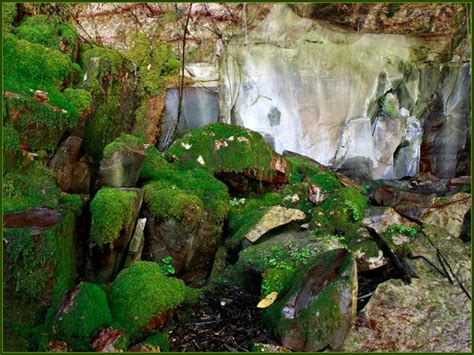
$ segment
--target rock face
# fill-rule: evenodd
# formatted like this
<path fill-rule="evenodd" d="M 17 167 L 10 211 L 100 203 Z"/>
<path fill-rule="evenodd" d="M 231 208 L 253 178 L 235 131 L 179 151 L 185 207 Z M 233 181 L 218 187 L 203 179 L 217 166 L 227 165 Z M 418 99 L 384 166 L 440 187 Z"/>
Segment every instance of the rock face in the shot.
<path fill-rule="evenodd" d="M 357 282 L 355 262 L 353 256 L 345 249 L 336 249 L 320 255 L 315 264 L 308 268 L 306 272 L 296 280 L 290 290 L 279 300 L 266 311 L 264 316 L 275 328 L 284 346 L 294 351 L 320 351 L 328 346 L 332 349 L 339 349 L 343 343 L 346 336 L 351 327 L 355 314 L 357 287 Z"/>
<path fill-rule="evenodd" d="M 438 250 L 451 267 L 449 271 L 453 284 L 422 259 L 416 259 L 415 266 L 419 279 L 413 279 L 411 285 L 403 285 L 402 280 L 391 280 L 379 285 L 370 301 L 358 316 L 354 327 L 349 334 L 344 344 L 344 351 L 353 352 L 409 352 L 413 351 L 428 352 L 469 352 L 471 347 L 471 301 L 463 291 L 456 280 L 462 282 L 466 290 L 471 290 L 471 263 L 468 248 L 459 240 L 451 237 L 444 230 L 434 227 L 429 227 L 423 231 L 429 237 L 419 236 L 412 245 L 414 255 L 423 255 L 441 270 L 441 266 L 436 255 Z M 456 276 L 451 273 L 456 271 Z"/>
<path fill-rule="evenodd" d="M 332 164 L 348 174 L 368 180 L 382 178 L 398 178 L 415 175 L 418 171 L 418 165 L 423 127 L 428 133 L 440 125 L 423 115 L 435 92 L 454 92 L 452 96 L 440 95 L 448 103 L 451 120 L 441 118 L 442 134 L 430 139 L 433 147 L 427 157 L 431 162 L 433 154 L 445 154 L 448 141 L 457 141 L 450 148 L 451 164 L 446 157 L 433 172 L 454 177 L 453 167 L 466 141 L 466 115 L 459 110 L 465 108 L 470 92 L 468 64 L 451 63 L 448 71 L 461 73 L 459 81 L 455 83 L 450 75 L 445 75 L 446 80 L 439 82 L 440 73 L 448 70 L 439 63 L 449 41 L 445 31 L 435 42 L 424 38 L 406 35 L 357 33 L 334 28 L 318 20 L 300 17 L 287 6 L 275 4 L 266 19 L 245 37 L 232 40 L 227 48 L 228 54 L 221 60 L 221 103 L 220 114 L 225 122 L 238 124 L 272 137 L 277 152 L 289 150 L 306 155 L 326 165 Z M 446 13 L 454 11 L 450 7 Z"/>

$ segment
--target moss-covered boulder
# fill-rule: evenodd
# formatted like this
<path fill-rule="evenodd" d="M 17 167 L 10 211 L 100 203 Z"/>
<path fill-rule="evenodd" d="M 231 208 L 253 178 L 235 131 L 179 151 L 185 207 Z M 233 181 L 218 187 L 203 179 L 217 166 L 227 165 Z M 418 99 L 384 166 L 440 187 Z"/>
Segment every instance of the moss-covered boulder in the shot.
<path fill-rule="evenodd" d="M 128 350 L 131 352 L 168 352 L 170 349 L 169 337 L 167 333 L 157 333 L 157 334 L 149 337 L 140 343 L 133 346 Z"/>
<path fill-rule="evenodd" d="M 207 170 L 232 184 L 234 179 L 234 186 L 242 181 L 239 176 L 272 184 L 279 184 L 286 183 L 290 174 L 286 160 L 281 156 L 273 151 L 266 143 L 261 135 L 248 129 L 233 125 L 218 123 L 214 123 L 191 131 L 178 140 L 167 150 L 167 154 L 173 159 L 179 167 L 190 169 L 201 167 Z"/>
<path fill-rule="evenodd" d="M 152 262 L 140 261 L 133 264 L 120 272 L 112 286 L 109 299 L 113 318 L 116 323 L 133 339 L 142 334 L 160 327 L 164 324 L 175 308 L 185 301 L 188 290 L 183 281 L 175 278 L 167 277 L 164 275 L 159 264 Z"/>
<path fill-rule="evenodd" d="M 3 281 L 4 291 L 3 306 L 5 344 L 4 351 L 36 351 L 39 345 L 40 335 L 47 332 L 39 331 L 43 323 L 51 325 L 55 317 L 55 311 L 64 293 L 75 285 L 80 261 L 82 257 L 76 235 L 76 224 L 84 203 L 78 195 L 68 195 L 63 197 L 55 196 L 49 196 L 55 199 L 57 213 L 61 215 L 62 219 L 49 227 L 41 229 L 17 228 L 4 228 L 3 232 L 4 248 L 4 276 Z M 38 190 L 39 197 L 43 194 Z"/>
<path fill-rule="evenodd" d="M 49 48 L 41 44 L 31 42 L 25 39 L 20 39 L 13 34 L 9 33 L 4 35 L 3 54 L 5 59 L 4 74 L 4 93 L 5 99 L 4 122 L 20 134 L 22 147 L 34 151 L 45 150 L 52 151 L 56 148 L 66 129 L 75 127 L 91 106 L 91 96 L 86 90 L 72 88 L 74 81 L 79 75 L 80 67 L 71 61 L 70 57 L 57 49 Z M 29 35 L 24 37 L 30 39 Z"/>
<path fill-rule="evenodd" d="M 55 335 L 64 339 L 68 345 L 69 349 L 75 351 L 85 351 L 90 350 L 89 343 L 91 336 L 101 327 L 111 325 L 112 319 L 107 301 L 107 296 L 99 286 L 85 282 L 83 282 L 65 294 L 61 303 L 56 311 L 56 320 L 54 325 Z"/>
<path fill-rule="evenodd" d="M 91 271 L 98 282 L 111 281 L 117 274 L 122 266 L 123 259 L 126 257 L 128 245 L 130 241 L 143 198 L 142 191 L 138 189 L 102 188 L 98 192 L 90 204 L 91 218 L 91 225 L 89 243 Z"/>
<path fill-rule="evenodd" d="M 103 156 L 104 148 L 122 133 L 132 132 L 135 120 L 135 111 L 138 107 L 141 96 L 139 83 L 135 74 L 132 63 L 118 51 L 101 47 L 85 47 L 81 53 L 81 65 L 85 73 L 80 87 L 89 91 L 94 99 L 92 104 L 91 111 L 87 118 L 84 134 L 84 148 L 86 153 L 95 163 L 99 163 Z"/>
<path fill-rule="evenodd" d="M 280 338 L 282 345 L 294 351 L 318 351 L 329 347 L 336 350 L 341 347 L 355 317 L 357 288 L 357 276 L 354 256 L 345 249 L 335 249 L 322 254 L 309 266 L 292 280 L 292 286 L 285 294 L 272 305 L 264 311 L 264 319 Z"/>
<path fill-rule="evenodd" d="M 258 287 L 258 280 L 262 278 L 261 291 L 262 295 L 266 295 L 272 292 L 276 292 L 280 293 L 288 288 L 291 284 L 294 277 L 301 272 L 301 270 L 311 264 L 318 255 L 327 251 L 344 247 L 339 237 L 328 235 L 321 237 L 313 235 L 308 232 L 301 232 L 289 227 L 281 231 L 277 231 L 273 234 L 268 235 L 265 241 L 255 245 L 250 246 L 241 251 L 237 262 L 231 269 L 230 277 L 237 283 L 244 287 L 251 289 L 255 288 L 256 283 Z"/>
<path fill-rule="evenodd" d="M 147 221 L 145 232 L 146 242 L 143 254 L 145 258 L 159 262 L 164 258 L 169 256 L 173 258 L 173 265 L 178 275 L 187 280 L 205 277 L 209 271 L 219 243 L 222 237 L 223 225 L 229 209 L 229 197 L 226 186 L 204 169 L 182 170 L 167 162 L 155 148 L 149 148 L 141 172 L 141 181 L 148 182 L 144 188 L 145 214 Z"/>
<path fill-rule="evenodd" d="M 135 187 L 140 174 L 140 169 L 145 157 L 145 150 L 143 142 L 140 138 L 126 134 L 122 135 L 106 146 L 104 150 L 103 157 L 100 163 L 99 182 L 100 186 L 113 187 Z"/>

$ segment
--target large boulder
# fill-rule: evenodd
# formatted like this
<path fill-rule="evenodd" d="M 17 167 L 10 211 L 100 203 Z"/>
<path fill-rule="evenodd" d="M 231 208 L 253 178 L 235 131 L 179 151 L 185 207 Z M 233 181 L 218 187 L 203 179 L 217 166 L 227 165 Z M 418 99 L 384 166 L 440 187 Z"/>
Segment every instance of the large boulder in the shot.
<path fill-rule="evenodd" d="M 265 311 L 264 318 L 272 327 L 274 331 L 280 338 L 282 345 L 294 351 L 319 351 L 328 347 L 334 350 L 340 349 L 355 317 L 357 288 L 357 280 L 354 256 L 345 249 L 335 249 L 319 255 L 312 264 L 308 267 L 293 280 L 291 289 Z"/>
<path fill-rule="evenodd" d="M 163 326 L 170 316 L 172 311 L 185 300 L 188 290 L 183 281 L 175 278 L 166 277 L 163 273 L 159 264 L 152 262 L 140 261 L 123 270 L 117 277 L 113 283 L 110 293 L 110 304 L 112 315 L 114 320 L 130 337 L 132 341 L 143 333 L 149 332 Z"/>
<path fill-rule="evenodd" d="M 411 285 L 404 285 L 401 280 L 389 280 L 379 285 L 369 302 L 358 316 L 354 327 L 349 334 L 344 345 L 344 351 L 353 352 L 412 352 L 469 352 L 471 348 L 471 301 L 467 294 L 471 289 L 471 269 L 470 250 L 458 239 L 438 227 L 428 225 L 423 229 L 424 234 L 418 237 L 412 244 L 412 256 L 424 256 L 431 264 L 419 257 L 413 261 L 419 278 L 413 279 Z M 441 273 L 449 273 L 449 277 Z"/>
<path fill-rule="evenodd" d="M 140 209 L 143 199 L 143 193 L 141 189 L 111 188 L 102 188 L 96 195 L 90 204 L 91 218 L 91 225 L 89 243 L 89 264 L 91 276 L 100 282 L 112 281 L 123 266 L 122 263 L 128 252 L 128 248 Z"/>
<path fill-rule="evenodd" d="M 149 182 L 144 186 L 145 215 L 147 222 L 145 229 L 145 244 L 143 252 L 144 259 L 160 262 L 165 258 L 171 256 L 173 260 L 172 265 L 179 276 L 188 281 L 203 281 L 210 270 L 214 256 L 222 237 L 223 225 L 229 209 L 229 197 L 226 186 L 203 169 L 185 170 L 178 169 L 163 158 L 155 148 L 149 148 L 141 173 L 141 179 Z"/>

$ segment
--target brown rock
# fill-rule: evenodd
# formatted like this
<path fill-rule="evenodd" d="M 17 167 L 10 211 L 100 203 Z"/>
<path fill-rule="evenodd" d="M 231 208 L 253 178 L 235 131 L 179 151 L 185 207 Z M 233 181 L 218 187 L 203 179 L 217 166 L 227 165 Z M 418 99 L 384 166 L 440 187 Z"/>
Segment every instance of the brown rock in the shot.
<path fill-rule="evenodd" d="M 61 340 L 49 340 L 48 343 L 48 352 L 68 352 L 68 347 L 66 342 Z"/>
<path fill-rule="evenodd" d="M 118 329 L 105 328 L 101 328 L 93 337 L 91 340 L 90 345 L 93 350 L 97 352 L 123 352 L 124 349 L 118 348 L 116 346 L 117 341 L 122 337 L 124 337 L 124 333 Z"/>
<path fill-rule="evenodd" d="M 63 218 L 57 211 L 49 208 L 38 207 L 30 209 L 5 215 L 3 221 L 3 226 L 7 228 L 28 228 L 32 234 L 38 234 L 43 230 L 51 227 L 62 220 Z"/>

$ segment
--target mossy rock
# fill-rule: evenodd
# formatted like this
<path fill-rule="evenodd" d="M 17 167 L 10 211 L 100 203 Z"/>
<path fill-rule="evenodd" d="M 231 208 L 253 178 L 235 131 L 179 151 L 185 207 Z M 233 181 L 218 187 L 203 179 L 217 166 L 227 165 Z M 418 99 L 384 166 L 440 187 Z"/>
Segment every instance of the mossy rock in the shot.
<path fill-rule="evenodd" d="M 40 44 L 48 48 L 55 49 L 59 51 L 65 52 L 72 57 L 76 47 L 77 37 L 77 31 L 75 27 L 70 24 L 66 23 L 58 16 L 37 15 L 30 17 L 26 17 L 22 23 L 14 29 L 15 34 L 21 39 L 23 39 L 33 43 Z"/>
<path fill-rule="evenodd" d="M 75 231 L 76 221 L 82 210 L 83 200 L 78 196 L 68 195 L 59 200 L 58 210 L 63 216 L 62 221 L 36 235 L 31 235 L 27 229 L 12 229 L 4 228 L 5 253 L 4 288 L 4 316 L 7 333 L 22 340 L 23 346 L 27 344 L 28 348 L 7 348 L 11 351 L 37 351 L 40 340 L 51 326 L 55 317 L 55 311 L 65 292 L 76 284 L 80 257 L 78 253 Z M 44 330 L 40 327 L 44 324 L 47 325 Z"/>
<path fill-rule="evenodd" d="M 171 311 L 181 304 L 186 298 L 187 288 L 182 280 L 177 279 L 164 276 L 159 265 L 153 262 L 140 261 L 133 264 L 129 267 L 121 271 L 114 282 L 109 297 L 111 309 L 114 321 L 133 338 L 160 325 L 164 322 Z"/>
<path fill-rule="evenodd" d="M 136 193 L 112 188 L 101 188 L 92 201 L 90 206 L 91 216 L 92 214 L 90 241 L 89 242 L 90 246 L 99 246 L 111 243 L 120 236 L 121 231 L 125 226 L 131 222 L 132 216 L 132 206 L 133 202 L 136 197 Z"/>
<path fill-rule="evenodd" d="M 352 188 L 345 187 L 338 190 L 331 194 L 315 208 L 312 213 L 312 218 L 310 224 L 310 228 L 315 230 L 317 233 L 340 234 L 344 235 L 348 241 L 353 238 L 358 236 L 359 230 L 362 226 L 362 221 L 366 207 L 367 209 L 367 201 L 364 195 Z"/>
<path fill-rule="evenodd" d="M 287 182 L 290 174 L 286 160 L 271 149 L 259 133 L 238 126 L 220 123 L 213 123 L 189 132 L 175 142 L 166 152 L 175 162 L 177 166 L 187 169 L 204 168 L 214 174 L 241 174 L 252 179 L 279 184 Z"/>
<path fill-rule="evenodd" d="M 265 310 L 263 316 L 264 320 L 280 338 L 282 344 L 294 351 L 320 351 L 328 346 L 332 349 L 337 349 L 342 345 L 346 335 L 350 329 L 355 315 L 357 280 L 354 256 L 345 249 L 335 249 L 322 254 L 294 278 L 290 290 L 285 293 L 271 306 Z"/>
<path fill-rule="evenodd" d="M 99 286 L 85 282 L 83 282 L 73 289 L 67 292 L 57 311 L 58 317 L 54 327 L 58 332 L 59 336 L 63 337 L 66 341 L 70 349 L 74 351 L 85 351 L 90 350 L 89 343 L 91 336 L 101 327 L 110 325 L 112 322 L 111 314 L 108 306 L 106 294 Z"/>
<path fill-rule="evenodd" d="M 9 93 L 5 99 L 4 117 L 6 122 L 10 122 L 21 135 L 26 144 L 34 151 L 43 149 L 54 150 L 66 129 L 75 127 L 81 118 L 91 106 L 91 97 L 88 92 L 80 89 L 74 89 L 70 86 L 80 70 L 79 66 L 73 63 L 67 55 L 55 49 L 21 39 L 10 33 L 4 35 L 3 55 L 5 59 L 4 72 L 4 90 Z M 40 94 L 47 97 L 41 99 L 35 96 L 37 89 L 47 94 Z"/>
<path fill-rule="evenodd" d="M 138 81 L 134 74 L 132 63 L 125 58 L 119 51 L 100 47 L 90 47 L 81 52 L 81 63 L 85 73 L 81 88 L 89 91 L 95 99 L 85 127 L 84 148 L 87 155 L 91 157 L 94 162 L 99 163 L 102 158 L 104 148 L 122 133 L 131 132 L 135 122 L 135 112 L 139 105 L 141 98 Z"/>
<path fill-rule="evenodd" d="M 160 332 L 150 337 L 139 343 L 135 345 L 128 350 L 131 352 L 166 352 L 170 351 L 170 346 L 168 333 Z"/>
<path fill-rule="evenodd" d="M 342 186 L 336 175 L 333 173 L 319 169 L 315 165 L 300 157 L 288 157 L 287 160 L 290 164 L 291 168 L 291 173 L 290 184 L 294 184 L 303 182 L 307 184 L 314 184 L 320 187 L 323 192 L 331 193 Z"/>

